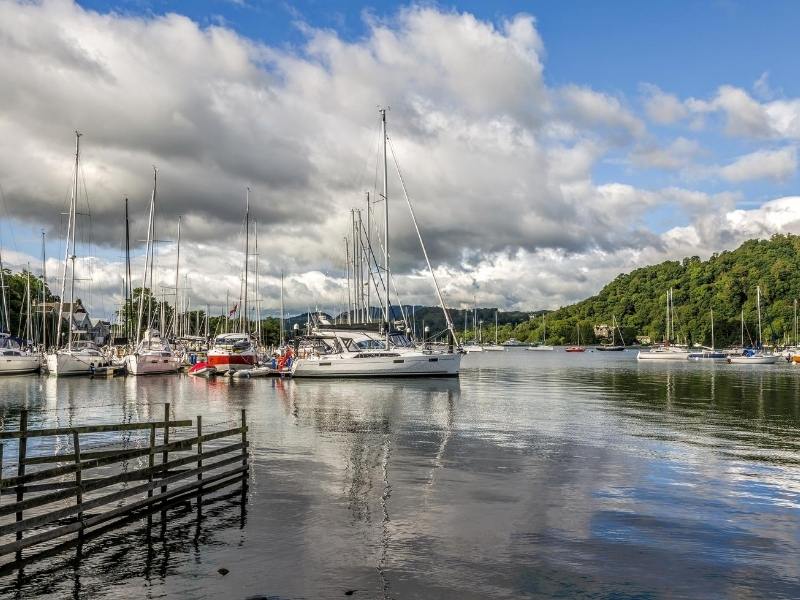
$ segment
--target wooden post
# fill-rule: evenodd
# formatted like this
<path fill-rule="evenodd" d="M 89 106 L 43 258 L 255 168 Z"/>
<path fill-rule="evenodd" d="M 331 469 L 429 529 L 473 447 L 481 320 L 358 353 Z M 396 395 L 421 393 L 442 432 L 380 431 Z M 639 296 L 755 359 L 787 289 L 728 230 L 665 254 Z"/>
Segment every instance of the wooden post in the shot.
<path fill-rule="evenodd" d="M 79 511 L 77 516 L 82 525 L 83 519 L 83 513 L 81 509 L 82 503 L 82 484 L 81 461 L 80 451 L 79 434 L 77 431 L 73 431 L 73 443 L 76 467 L 75 477 L 76 491 L 76 500 Z M 79 532 L 79 536 L 82 536 L 83 526 Z"/>
<path fill-rule="evenodd" d="M 154 424 L 150 426 L 149 448 L 148 463 L 149 470 L 148 479 L 149 484 L 153 481 L 153 469 L 155 462 L 154 450 L 156 439 L 156 428 Z M 152 523 L 152 512 L 148 512 L 148 537 Z M 153 496 L 153 489 L 149 489 L 147 493 L 149 499 Z"/>
<path fill-rule="evenodd" d="M 165 403 L 164 408 L 164 430 L 163 443 L 165 448 L 162 454 L 162 464 L 165 465 L 169 461 L 168 456 L 169 452 L 166 447 L 169 443 L 169 429 L 170 407 L 170 403 Z M 166 467 L 163 467 L 161 474 L 162 479 L 167 477 Z M 161 493 L 164 494 L 167 492 L 167 485 L 161 487 Z"/>
<path fill-rule="evenodd" d="M 197 466 L 198 468 L 202 468 L 203 464 L 202 457 L 203 448 L 202 439 L 202 415 L 197 415 L 197 434 L 198 438 L 197 447 L 197 457 L 198 455 Z M 202 473 L 198 473 L 197 477 L 198 481 L 202 481 L 203 477 Z"/>
<path fill-rule="evenodd" d="M 24 408 L 20 414 L 20 432 L 18 458 L 18 463 L 17 476 L 21 477 L 25 475 L 25 461 L 27 453 L 27 435 L 28 411 Z M 16 489 L 16 496 L 17 502 L 21 502 L 23 499 L 24 484 L 19 484 Z M 23 512 L 19 510 L 16 514 L 16 522 L 23 520 Z M 16 540 L 22 540 L 22 531 L 16 532 Z"/>
<path fill-rule="evenodd" d="M 241 409 L 241 416 L 242 432 L 241 437 L 243 446 L 242 449 L 242 466 L 246 468 L 248 463 L 247 436 L 246 409 Z M 248 471 L 243 471 L 243 488 L 246 488 L 248 477 Z"/>

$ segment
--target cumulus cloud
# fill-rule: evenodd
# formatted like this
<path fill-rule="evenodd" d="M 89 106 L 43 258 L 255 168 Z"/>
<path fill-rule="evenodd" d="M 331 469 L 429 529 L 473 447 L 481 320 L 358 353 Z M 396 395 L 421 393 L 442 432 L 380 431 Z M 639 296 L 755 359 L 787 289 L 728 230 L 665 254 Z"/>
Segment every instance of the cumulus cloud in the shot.
<path fill-rule="evenodd" d="M 688 110 L 684 103 L 679 100 L 675 95 L 664 92 L 659 87 L 652 84 L 643 84 L 641 87 L 644 97 L 643 99 L 645 111 L 650 120 L 660 125 L 666 125 L 674 123 L 683 119 L 688 115 Z"/>
<path fill-rule="evenodd" d="M 594 171 L 614 154 L 630 155 L 634 168 L 681 169 L 700 152 L 697 142 L 679 136 L 665 145 L 651 141 L 645 123 L 623 97 L 578 83 L 549 87 L 544 77 L 544 48 L 533 16 L 522 14 L 492 23 L 464 13 L 414 5 L 384 18 L 367 17 L 365 35 L 352 42 L 331 31 L 300 25 L 303 41 L 294 47 L 272 46 L 246 38 L 221 24 L 205 27 L 179 14 L 136 16 L 92 11 L 66 0 L 0 1 L 0 176 L 13 222 L 47 227 L 55 238 L 70 186 L 74 128 L 83 131 L 82 175 L 91 205 L 93 238 L 103 251 L 81 262 L 81 273 L 92 279 L 92 298 L 108 311 L 120 297 L 122 268 L 118 251 L 123 232 L 123 197 L 129 197 L 136 241 L 143 237 L 153 164 L 159 167 L 159 233 L 173 239 L 178 216 L 183 215 L 183 267 L 195 306 L 220 306 L 239 295 L 245 186 L 251 187 L 251 212 L 259 227 L 260 293 L 265 307 L 277 306 L 279 273 L 286 271 L 286 297 L 292 310 L 344 306 L 344 241 L 351 207 L 365 208 L 365 192 L 380 189 L 377 106 L 389 106 L 389 131 L 425 238 L 451 303 L 478 300 L 516 308 L 550 307 L 584 297 L 621 270 L 679 252 L 678 233 L 654 230 L 648 217 L 663 207 L 677 206 L 698 224 L 693 233 L 717 240 L 700 222 L 726 199 L 689 190 L 647 189 L 608 177 L 597 183 Z M 664 125 L 723 111 L 730 134 L 769 138 L 798 129 L 793 100 L 760 104 L 737 88 L 722 88 L 712 100 L 679 100 L 654 86 L 645 87 L 645 111 L 652 122 Z M 434 299 L 395 173 L 390 173 L 391 255 L 403 301 L 431 303 Z M 164 243 L 159 249 L 158 279 L 173 286 L 175 247 Z M 47 267 L 52 278 L 59 268 L 55 256 Z M 775 166 L 761 177 L 781 178 Z"/>
<path fill-rule="evenodd" d="M 771 151 L 767 150 L 757 151 L 740 157 L 720 169 L 720 174 L 724 179 L 734 182 L 740 182 L 758 179 L 772 179 L 778 181 L 783 181 L 794 175 L 797 171 L 797 155 L 795 147 Z"/>

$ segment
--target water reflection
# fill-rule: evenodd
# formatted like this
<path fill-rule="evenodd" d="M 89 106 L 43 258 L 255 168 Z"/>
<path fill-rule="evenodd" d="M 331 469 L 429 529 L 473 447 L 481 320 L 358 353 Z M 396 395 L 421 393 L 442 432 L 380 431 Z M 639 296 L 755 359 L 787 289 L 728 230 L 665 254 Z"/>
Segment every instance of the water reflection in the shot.
<path fill-rule="evenodd" d="M 171 401 L 173 416 L 184 418 L 202 414 L 206 424 L 236 421 L 241 407 L 250 415 L 253 465 L 247 512 L 206 508 L 179 516 L 163 536 L 155 526 L 149 546 L 143 529 L 132 528 L 113 545 L 128 577 L 96 567 L 106 564 L 97 552 L 68 567 L 61 559 L 47 563 L 49 582 L 27 571 L 20 585 L 2 578 L 3 589 L 62 597 L 67 587 L 52 580 L 81 580 L 69 593 L 79 597 L 119 595 L 117 584 L 124 580 L 128 596 L 251 597 L 343 597 L 347 591 L 364 598 L 671 597 L 800 596 L 800 571 L 794 558 L 800 550 L 800 403 L 798 372 L 787 366 L 748 371 L 724 365 L 642 365 L 627 355 L 509 352 L 465 357 L 461 380 L 352 381 L 218 380 L 160 377 L 59 384 L 0 383 L 0 418 L 12 424 L 23 404 L 38 411 L 39 422 L 161 418 L 162 402 Z M 216 573 L 220 565 L 232 570 L 226 577 Z"/>

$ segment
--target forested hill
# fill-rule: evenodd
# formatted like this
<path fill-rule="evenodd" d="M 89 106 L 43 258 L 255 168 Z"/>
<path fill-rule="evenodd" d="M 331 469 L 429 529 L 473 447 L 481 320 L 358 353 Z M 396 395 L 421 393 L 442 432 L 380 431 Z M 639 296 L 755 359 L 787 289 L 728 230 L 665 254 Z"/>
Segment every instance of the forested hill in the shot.
<path fill-rule="evenodd" d="M 782 342 L 786 333 L 794 343 L 794 299 L 800 297 L 800 237 L 793 235 L 775 235 L 769 240 L 749 240 L 735 250 L 712 255 L 708 260 L 692 257 L 637 269 L 628 274 L 622 274 L 603 288 L 598 295 L 550 313 L 547 318 L 548 341 L 552 343 L 575 343 L 577 336 L 576 327 L 580 325 L 582 342 L 594 342 L 593 325 L 610 322 L 615 315 L 629 340 L 636 335 L 650 336 L 655 342 L 664 337 L 667 289 L 674 288 L 675 334 L 682 340 L 711 344 L 710 312 L 713 308 L 716 347 L 721 347 L 740 342 L 740 312 L 744 310 L 746 344 L 757 336 L 756 286 L 761 286 L 764 341 Z M 541 340 L 541 319 L 521 323 L 504 334 L 528 341 Z"/>

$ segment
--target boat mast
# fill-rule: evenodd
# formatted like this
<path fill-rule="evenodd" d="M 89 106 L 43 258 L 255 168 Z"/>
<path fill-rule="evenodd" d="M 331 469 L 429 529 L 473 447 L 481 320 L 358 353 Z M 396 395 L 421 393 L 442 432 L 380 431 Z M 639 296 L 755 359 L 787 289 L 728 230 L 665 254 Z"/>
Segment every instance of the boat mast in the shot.
<path fill-rule="evenodd" d="M 150 205 L 148 223 L 148 229 L 146 245 L 145 265 L 143 270 L 142 283 L 137 314 L 136 348 L 141 341 L 142 322 L 144 306 L 144 295 L 146 287 L 148 270 L 151 267 L 150 262 L 152 238 L 155 201 L 157 181 L 157 170 L 155 166 L 153 167 L 154 177 L 154 182 Z"/>
<path fill-rule="evenodd" d="M 0 251 L 0 292 L 3 304 L 3 310 L 0 314 L 4 319 L 3 326 L 0 331 L 7 330 L 8 333 L 11 333 L 7 300 L 6 289 L 4 278 L 4 270 L 2 262 L 2 254 Z"/>
<path fill-rule="evenodd" d="M 256 326 L 257 338 L 259 346 L 262 342 L 261 315 L 259 285 L 259 260 L 258 243 L 257 220 L 254 223 L 254 242 L 255 264 L 255 294 Z"/>
<path fill-rule="evenodd" d="M 714 308 L 710 309 L 711 323 L 711 330 L 712 352 L 715 348 L 714 329 L 714 324 L 713 309 Z"/>
<path fill-rule="evenodd" d="M 797 299 L 794 299 L 794 346 L 797 347 L 798 343 L 798 328 L 797 305 Z"/>
<path fill-rule="evenodd" d="M 761 310 L 760 312 L 760 286 L 757 286 L 757 305 L 758 327 L 758 340 L 759 350 L 763 346 L 762 335 Z"/>
<path fill-rule="evenodd" d="M 31 308 L 31 299 L 30 276 L 30 264 L 28 264 L 26 284 L 26 307 L 27 313 L 26 336 L 26 341 L 33 342 L 32 313 Z"/>
<path fill-rule="evenodd" d="M 42 351 L 45 352 L 47 348 L 46 341 L 47 335 L 46 337 L 47 328 L 45 303 L 46 299 L 46 242 L 45 244 L 46 236 L 44 229 L 42 232 L 42 289 L 41 294 L 42 332 Z"/>
<path fill-rule="evenodd" d="M 280 326 L 279 330 L 280 336 L 280 344 L 282 347 L 285 343 L 285 334 L 284 311 L 284 277 L 283 270 L 281 270 L 280 279 Z"/>
<path fill-rule="evenodd" d="M 497 346 L 498 344 L 498 310 L 496 310 L 495 317 L 495 340 L 494 345 Z"/>
<path fill-rule="evenodd" d="M 351 316 L 353 308 L 353 303 L 351 297 L 350 272 L 350 262 L 349 241 L 346 235 L 344 238 L 346 254 L 346 269 L 347 291 L 347 321 L 348 325 L 352 324 Z"/>
<path fill-rule="evenodd" d="M 242 333 L 249 334 L 248 311 L 248 302 L 247 298 L 248 292 L 248 279 L 249 257 L 249 198 L 250 188 L 246 187 L 246 203 L 245 226 L 245 254 L 244 277 L 244 283 L 243 302 L 242 306 L 243 310 L 240 316 L 240 325 Z"/>
<path fill-rule="evenodd" d="M 129 220 L 128 205 L 128 199 L 126 196 L 125 201 L 125 255 L 126 259 L 125 276 L 126 281 L 125 290 L 125 308 L 124 312 L 125 324 L 125 332 L 126 344 L 130 344 L 130 311 L 132 307 L 132 282 L 131 273 L 130 250 Z"/>
<path fill-rule="evenodd" d="M 743 309 L 742 307 L 741 314 L 741 346 L 743 350 L 744 348 L 744 322 Z"/>
<path fill-rule="evenodd" d="M 175 296 L 173 312 L 173 333 L 176 339 L 180 336 L 178 316 L 179 312 L 179 282 L 180 252 L 181 230 L 181 224 L 182 218 L 180 215 L 178 219 L 177 242 L 176 264 L 175 281 Z M 166 332 L 164 332 L 164 333 L 166 337 Z"/>
<path fill-rule="evenodd" d="M 366 193 L 367 217 L 366 237 L 367 247 L 366 251 L 371 253 L 371 211 L 369 190 Z M 370 287 L 371 269 L 369 255 L 367 255 L 367 268 L 368 276 L 366 284 L 367 322 L 371 322 L 371 298 Z"/>
<path fill-rule="evenodd" d="M 79 141 L 82 134 L 76 130 L 76 143 L 75 164 L 74 183 L 70 205 L 70 211 L 68 219 L 68 237 L 66 247 L 66 253 L 64 269 L 65 274 L 62 289 L 66 283 L 66 277 L 67 261 L 71 261 L 70 305 L 70 313 L 68 317 L 67 344 L 68 350 L 72 351 L 72 317 L 74 309 L 75 258 L 75 241 L 76 213 L 78 193 L 79 165 Z M 62 312 L 60 308 L 59 315 L 59 323 Z M 62 293 L 62 308 L 63 306 L 63 291 Z"/>
<path fill-rule="evenodd" d="M 384 211 L 384 269 L 386 277 L 385 286 L 385 304 L 386 342 L 385 349 L 389 350 L 390 310 L 390 281 L 391 277 L 389 245 L 389 210 L 388 187 L 388 167 L 387 144 L 386 119 L 386 108 L 380 109 L 381 118 L 383 145 L 383 189 Z"/>

